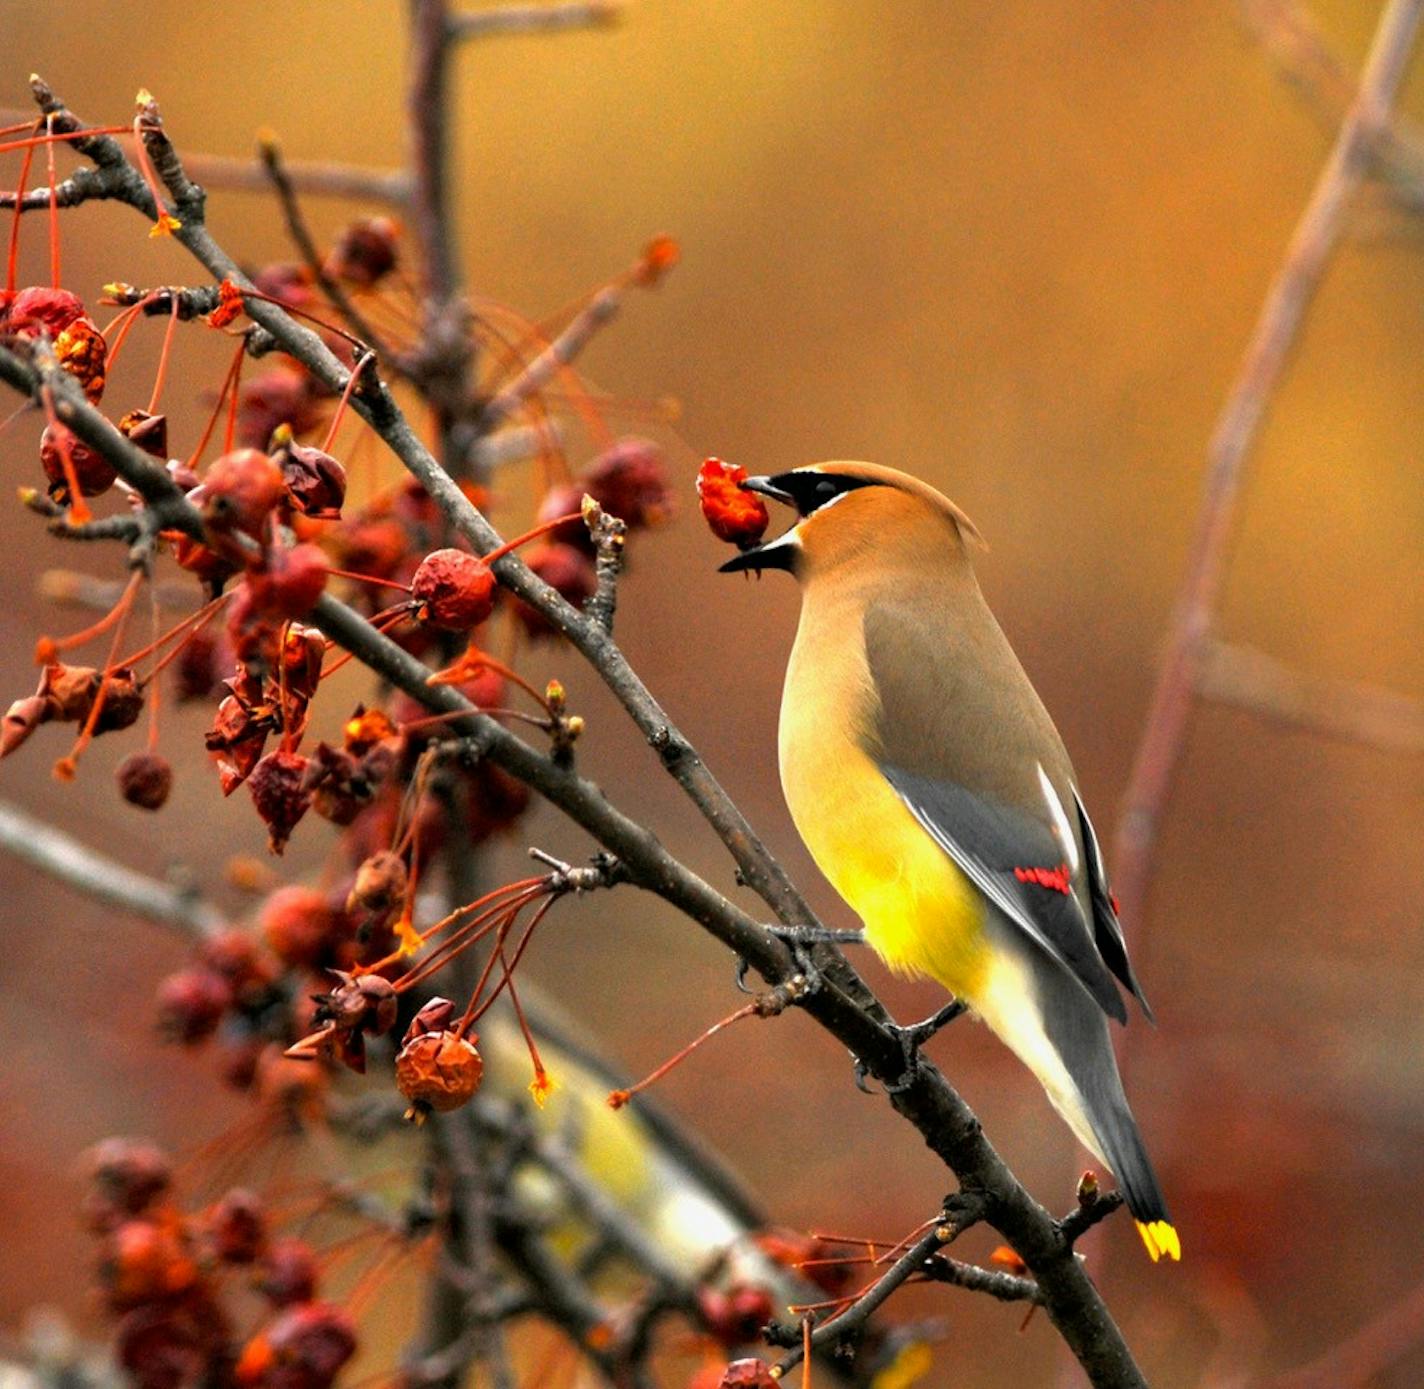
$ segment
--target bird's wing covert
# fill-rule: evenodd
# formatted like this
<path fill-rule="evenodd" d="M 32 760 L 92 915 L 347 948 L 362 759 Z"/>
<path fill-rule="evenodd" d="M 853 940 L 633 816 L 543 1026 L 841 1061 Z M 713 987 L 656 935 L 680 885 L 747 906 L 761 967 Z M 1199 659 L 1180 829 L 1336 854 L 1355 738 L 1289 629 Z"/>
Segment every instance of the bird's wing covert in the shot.
<path fill-rule="evenodd" d="M 1070 873 L 1054 836 L 1046 826 L 956 784 L 882 763 L 879 769 L 921 825 L 981 891 L 1010 920 L 1066 971 L 1108 1015 L 1125 1024 L 1127 1012 L 1073 891 Z"/>

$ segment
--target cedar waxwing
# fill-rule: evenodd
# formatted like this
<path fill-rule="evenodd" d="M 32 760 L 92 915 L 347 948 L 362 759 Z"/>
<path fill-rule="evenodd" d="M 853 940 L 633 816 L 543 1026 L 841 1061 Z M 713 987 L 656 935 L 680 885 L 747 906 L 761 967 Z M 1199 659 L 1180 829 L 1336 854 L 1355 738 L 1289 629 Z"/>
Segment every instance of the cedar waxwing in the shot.
<path fill-rule="evenodd" d="M 799 580 L 803 593 L 800 623 L 786 674 L 779 728 L 780 773 L 791 817 L 818 866 L 864 923 L 863 938 L 893 971 L 935 978 L 972 1009 L 1031 1070 L 1080 1141 L 1115 1173 L 1151 1257 L 1180 1258 L 1180 1242 L 1125 1097 L 1109 1036 L 1108 1017 L 1125 1024 L 1128 1015 L 1114 977 L 1151 1013 L 1130 964 L 1099 847 L 1059 735 L 981 594 L 966 548 L 978 535 L 969 519 L 937 490 L 903 473 L 867 463 L 833 462 L 744 481 L 742 486 L 795 508 L 799 520 L 785 535 L 746 551 L 722 566 L 724 572 L 785 568 Z"/>

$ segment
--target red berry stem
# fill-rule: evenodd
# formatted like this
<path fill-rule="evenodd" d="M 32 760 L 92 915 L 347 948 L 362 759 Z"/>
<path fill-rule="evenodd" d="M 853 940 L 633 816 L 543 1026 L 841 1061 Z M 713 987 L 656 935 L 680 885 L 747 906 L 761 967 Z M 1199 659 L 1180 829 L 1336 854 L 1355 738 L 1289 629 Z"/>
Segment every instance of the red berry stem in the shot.
<path fill-rule="evenodd" d="M 518 548 L 543 535 L 560 527 L 582 519 L 581 512 L 575 511 L 543 522 L 521 535 L 505 542 L 482 557 L 486 565 L 491 565 Z"/>
<path fill-rule="evenodd" d="M 758 1006 L 754 1000 L 717 1022 L 659 1066 L 642 1080 L 628 1089 L 620 1089 L 610 1092 L 606 1100 L 611 1108 L 618 1109 L 626 1105 L 633 1096 L 647 1089 L 684 1061 L 694 1052 L 725 1028 L 743 1019 L 756 1015 Z"/>
<path fill-rule="evenodd" d="M 179 319 L 180 299 L 175 293 L 171 300 L 171 311 L 169 321 L 165 331 L 154 385 L 146 413 L 153 415 L 158 414 L 158 407 L 169 364 L 172 344 Z"/>
<path fill-rule="evenodd" d="M 68 518 L 71 524 L 82 525 L 92 519 L 92 514 L 81 492 L 72 452 L 72 433 L 60 423 L 54 406 L 52 390 L 47 383 L 41 386 L 42 399 L 49 423 L 55 429 L 55 437 L 68 490 Z"/>
<path fill-rule="evenodd" d="M 51 287 L 57 289 L 61 287 L 60 236 L 57 180 L 56 176 L 55 143 L 52 138 L 46 144 L 48 183 L 48 219 L 50 246 Z M 54 113 L 50 113 L 45 117 L 47 132 L 53 136 Z"/>
<path fill-rule="evenodd" d="M 144 579 L 143 569 L 135 569 L 116 607 L 118 616 L 105 667 L 101 676 L 99 686 L 82 729 L 68 755 L 56 762 L 53 770 L 57 780 L 72 781 L 77 771 L 78 759 L 93 737 L 116 668 L 115 659 L 121 645 L 137 589 Z"/>
<path fill-rule="evenodd" d="M 21 208 L 26 190 L 34 152 L 33 146 L 26 150 L 21 166 L 11 223 L 8 251 L 6 289 L 7 297 L 15 292 L 17 281 L 18 254 L 21 219 Z"/>
<path fill-rule="evenodd" d="M 342 395 L 334 412 L 325 437 L 320 447 L 323 452 L 330 452 L 334 439 L 348 407 L 351 395 L 365 368 L 375 361 L 375 353 L 368 350 L 358 361 L 350 373 Z"/>

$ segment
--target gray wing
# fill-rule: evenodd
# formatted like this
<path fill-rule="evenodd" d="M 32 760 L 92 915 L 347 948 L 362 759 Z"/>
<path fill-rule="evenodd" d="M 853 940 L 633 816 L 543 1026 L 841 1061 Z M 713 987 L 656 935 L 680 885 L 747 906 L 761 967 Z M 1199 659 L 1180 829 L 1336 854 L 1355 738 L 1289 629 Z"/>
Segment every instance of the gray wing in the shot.
<path fill-rule="evenodd" d="M 1080 905 L 1059 844 L 1047 826 L 1015 810 L 953 783 L 881 762 L 881 772 L 919 822 L 993 905 L 1070 976 L 1106 1014 L 1125 1024 L 1127 1011 L 1101 952 L 1099 940 Z"/>

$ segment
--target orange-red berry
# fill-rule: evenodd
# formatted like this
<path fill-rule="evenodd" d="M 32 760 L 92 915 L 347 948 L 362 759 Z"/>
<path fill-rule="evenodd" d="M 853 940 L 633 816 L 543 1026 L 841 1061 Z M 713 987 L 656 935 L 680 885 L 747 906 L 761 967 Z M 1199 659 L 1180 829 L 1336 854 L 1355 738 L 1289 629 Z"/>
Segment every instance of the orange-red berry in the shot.
<path fill-rule="evenodd" d="M 489 618 L 494 606 L 496 583 L 493 573 L 482 559 L 465 551 L 448 548 L 431 552 L 420 563 L 411 582 L 412 599 L 417 603 L 417 614 L 422 621 L 443 630 L 459 632 L 468 631 Z"/>

